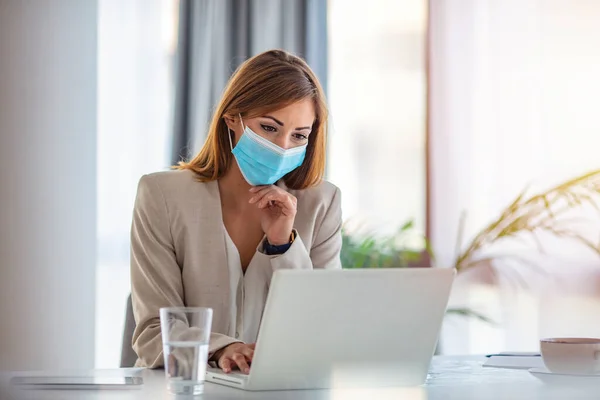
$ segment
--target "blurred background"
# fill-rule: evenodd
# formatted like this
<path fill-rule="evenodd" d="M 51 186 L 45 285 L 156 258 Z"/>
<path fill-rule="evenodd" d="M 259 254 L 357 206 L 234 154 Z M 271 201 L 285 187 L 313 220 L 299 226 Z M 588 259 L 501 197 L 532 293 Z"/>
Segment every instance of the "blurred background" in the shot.
<path fill-rule="evenodd" d="M 542 336 L 600 336 L 600 279 L 598 194 L 600 179 L 597 173 L 572 181 L 599 168 L 600 121 L 595 103 L 600 89 L 600 24 L 600 2 L 593 0 L 376 0 L 370 1 L 345 0 L 0 0 L 0 294 L 0 353 L 6 366 L 38 369 L 53 366 L 112 368 L 119 366 L 129 285 L 129 230 L 137 183 L 142 174 L 163 170 L 201 149 L 211 113 L 230 74 L 248 57 L 271 48 L 283 48 L 306 58 L 326 89 L 331 114 L 326 178 L 342 189 L 346 259 L 354 262 L 358 255 L 377 255 L 361 267 L 374 267 L 386 256 L 411 253 L 411 266 L 460 267 L 450 307 L 443 329 L 440 351 L 447 354 L 477 354 L 508 350 L 536 350 Z M 392 247 L 377 244 L 390 237 L 397 239 Z"/>

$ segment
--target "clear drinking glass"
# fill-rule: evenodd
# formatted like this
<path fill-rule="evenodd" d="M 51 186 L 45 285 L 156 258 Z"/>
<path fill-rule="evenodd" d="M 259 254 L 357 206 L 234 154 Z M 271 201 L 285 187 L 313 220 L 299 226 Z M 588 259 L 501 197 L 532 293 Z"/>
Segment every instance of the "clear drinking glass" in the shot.
<path fill-rule="evenodd" d="M 165 371 L 169 390 L 172 394 L 181 395 L 198 395 L 203 393 L 206 369 L 208 361 L 209 341 L 212 322 L 213 310 L 209 308 L 191 307 L 160 308 L 160 314 L 164 359 Z"/>

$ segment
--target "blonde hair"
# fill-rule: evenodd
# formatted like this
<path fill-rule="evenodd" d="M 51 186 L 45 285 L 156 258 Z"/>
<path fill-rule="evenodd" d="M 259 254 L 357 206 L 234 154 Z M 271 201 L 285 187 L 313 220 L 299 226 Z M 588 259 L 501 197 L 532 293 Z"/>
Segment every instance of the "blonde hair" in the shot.
<path fill-rule="evenodd" d="M 326 152 L 326 133 L 328 113 L 323 90 L 316 76 L 304 60 L 287 52 L 279 50 L 271 50 L 253 57 L 244 62 L 231 77 L 220 101 L 213 115 L 205 144 L 199 153 L 190 162 L 181 162 L 174 168 L 191 170 L 197 174 L 199 180 L 203 182 L 217 180 L 226 173 L 233 160 L 228 136 L 229 132 L 223 117 L 235 117 L 240 115 L 244 118 L 253 118 L 285 107 L 301 100 L 313 99 L 316 117 L 309 138 L 305 158 L 301 166 L 283 177 L 284 184 L 293 189 L 303 189 L 320 183 L 324 176 Z"/>

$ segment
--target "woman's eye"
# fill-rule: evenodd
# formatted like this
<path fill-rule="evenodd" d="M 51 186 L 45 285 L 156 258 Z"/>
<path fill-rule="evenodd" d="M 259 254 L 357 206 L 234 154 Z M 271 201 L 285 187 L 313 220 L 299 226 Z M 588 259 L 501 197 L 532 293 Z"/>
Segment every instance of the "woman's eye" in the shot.
<path fill-rule="evenodd" d="M 296 140 L 303 141 L 307 140 L 308 137 L 306 135 L 298 133 L 297 133 L 293 135 Z"/>
<path fill-rule="evenodd" d="M 275 127 L 267 125 L 261 125 L 262 129 L 267 132 L 277 132 L 277 129 Z"/>

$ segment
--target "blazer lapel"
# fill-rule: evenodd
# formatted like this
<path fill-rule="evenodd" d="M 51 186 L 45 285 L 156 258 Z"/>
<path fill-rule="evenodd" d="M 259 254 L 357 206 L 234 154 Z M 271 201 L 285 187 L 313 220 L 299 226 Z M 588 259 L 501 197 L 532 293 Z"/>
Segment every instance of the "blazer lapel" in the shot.
<path fill-rule="evenodd" d="M 202 195 L 201 205 L 198 209 L 199 228 L 201 241 L 196 244 L 199 248 L 201 256 L 200 262 L 201 280 L 201 290 L 205 292 L 205 297 L 210 298 L 211 305 L 214 311 L 213 316 L 213 330 L 228 332 L 230 323 L 229 319 L 230 299 L 230 280 L 225 243 L 224 230 L 222 216 L 220 195 L 217 180 L 202 184 L 206 191 Z"/>

